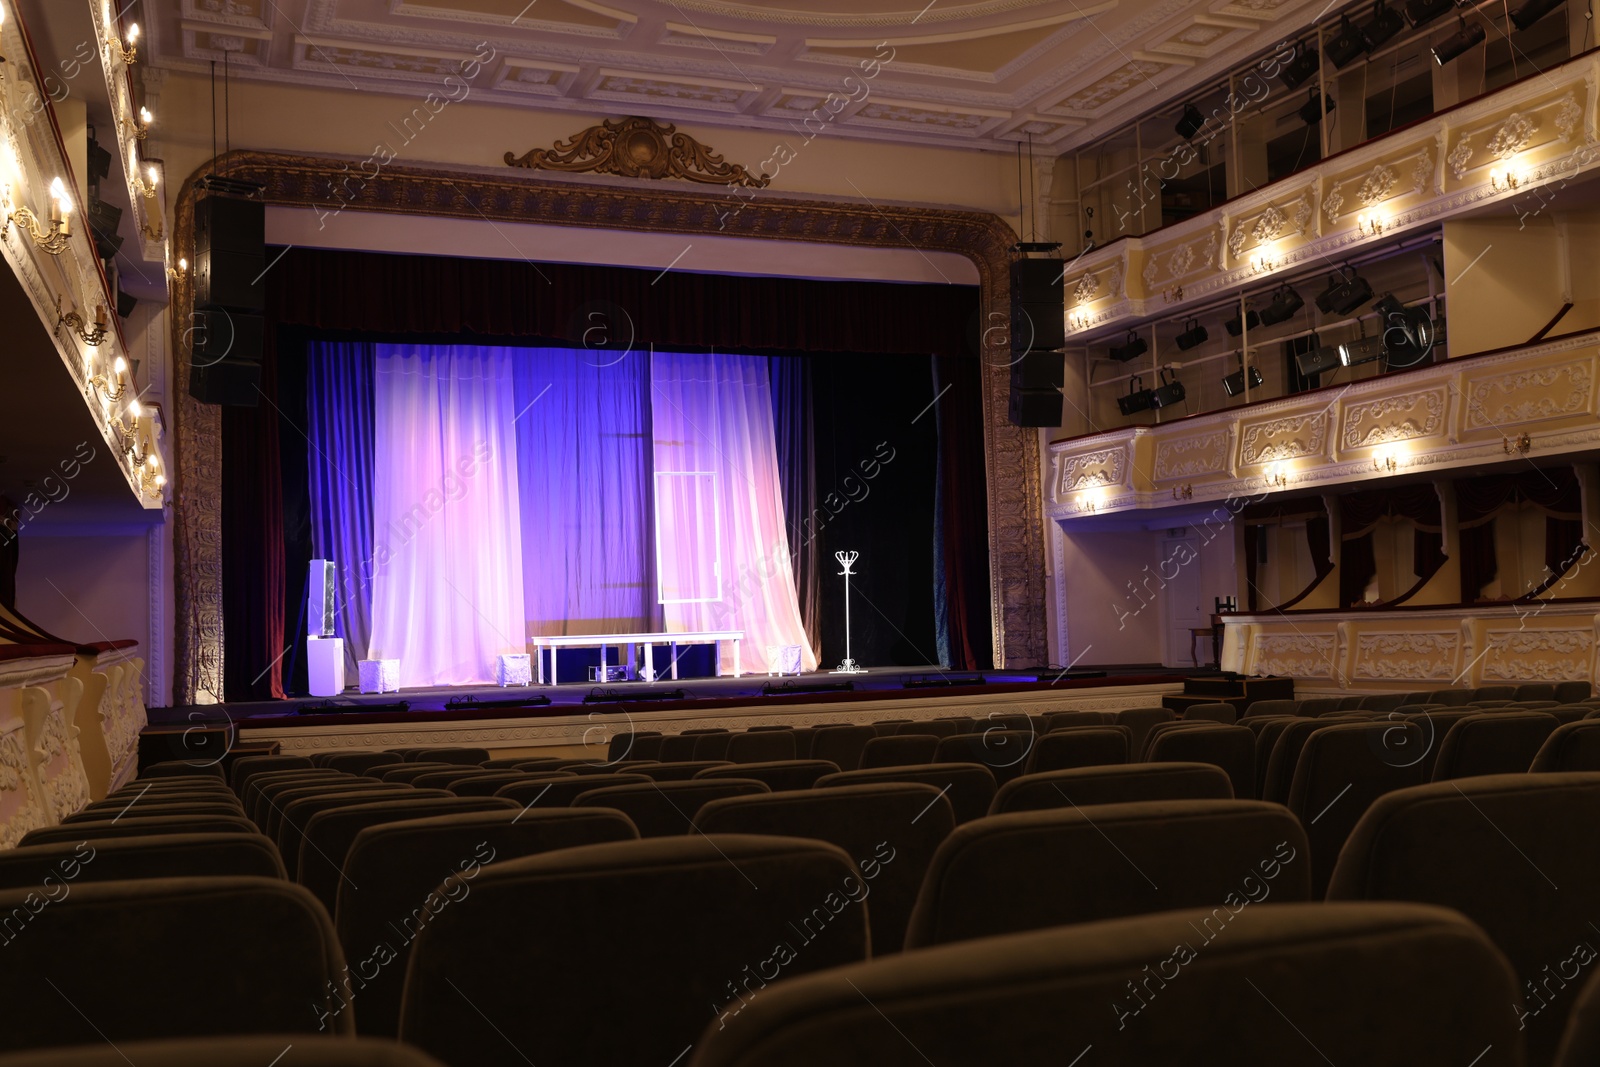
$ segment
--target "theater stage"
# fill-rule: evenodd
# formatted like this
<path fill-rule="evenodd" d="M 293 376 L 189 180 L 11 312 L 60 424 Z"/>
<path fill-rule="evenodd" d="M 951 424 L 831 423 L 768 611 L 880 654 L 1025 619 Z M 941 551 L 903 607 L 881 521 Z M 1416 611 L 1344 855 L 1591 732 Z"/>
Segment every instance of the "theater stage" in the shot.
<path fill-rule="evenodd" d="M 301 754 L 340 749 L 441 745 L 470 745 L 515 751 L 532 748 L 600 745 L 618 732 L 634 729 L 672 733 L 714 725 L 738 730 L 761 725 L 811 726 L 826 723 L 928 718 L 954 714 L 1043 713 L 1072 710 L 1109 710 L 1160 705 L 1162 696 L 1181 692 L 1184 678 L 1196 672 L 1142 667 L 1088 671 L 1031 671 L 943 672 L 936 668 L 878 668 L 848 677 L 820 673 L 774 679 L 763 675 L 682 680 L 670 683 L 411 689 L 393 693 L 151 709 L 151 725 L 159 729 L 232 721 L 242 742 L 277 742 L 284 753 Z M 852 688 L 824 691 L 847 681 Z"/>

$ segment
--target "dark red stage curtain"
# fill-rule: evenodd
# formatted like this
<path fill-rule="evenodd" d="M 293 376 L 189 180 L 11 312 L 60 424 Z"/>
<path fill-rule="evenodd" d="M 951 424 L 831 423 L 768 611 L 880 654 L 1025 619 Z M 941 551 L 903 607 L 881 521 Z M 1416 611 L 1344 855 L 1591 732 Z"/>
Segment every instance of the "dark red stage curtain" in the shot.
<path fill-rule="evenodd" d="M 1537 589 L 1520 594 L 1525 597 L 1540 594 L 1576 563 L 1587 548 L 1581 516 L 1581 493 L 1576 473 L 1570 466 L 1529 469 L 1459 480 L 1454 483 L 1462 549 L 1461 600 L 1468 604 L 1478 599 L 1480 589 L 1494 578 L 1498 571 L 1494 537 L 1495 516 L 1529 501 L 1545 513 L 1546 537 L 1545 562 L 1553 577 Z"/>
<path fill-rule="evenodd" d="M 981 395 L 981 361 L 972 357 L 934 357 L 933 368 L 938 451 L 935 496 L 935 621 L 941 664 L 953 670 L 981 670 L 993 666 L 987 509 L 983 505 L 987 498 Z"/>

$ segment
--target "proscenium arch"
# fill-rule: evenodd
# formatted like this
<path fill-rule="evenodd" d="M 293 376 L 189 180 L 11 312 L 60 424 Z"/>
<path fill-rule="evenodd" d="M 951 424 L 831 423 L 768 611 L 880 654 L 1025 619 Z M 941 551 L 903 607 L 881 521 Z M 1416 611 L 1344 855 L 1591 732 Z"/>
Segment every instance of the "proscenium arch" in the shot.
<path fill-rule="evenodd" d="M 352 192 L 351 160 L 238 150 L 211 161 L 184 182 L 174 208 L 174 254 L 194 262 L 194 206 L 203 173 L 257 183 L 270 205 L 690 235 L 757 238 L 956 253 L 978 268 L 982 323 L 1009 323 L 1008 267 L 1016 234 L 992 213 L 913 206 L 812 200 L 764 190 L 741 193 L 741 209 L 727 212 L 727 194 L 639 181 L 553 178 L 525 171 L 443 170 L 390 165 Z M 174 491 L 177 649 L 173 703 L 209 704 L 223 700 L 223 664 L 220 411 L 188 396 L 193 289 L 190 273 L 174 280 L 171 306 L 176 458 Z M 1041 666 L 1047 663 L 1039 448 L 1035 431 L 1011 426 L 1007 413 L 1011 353 L 1004 328 L 983 331 L 982 398 L 990 560 L 990 616 L 997 667 Z"/>

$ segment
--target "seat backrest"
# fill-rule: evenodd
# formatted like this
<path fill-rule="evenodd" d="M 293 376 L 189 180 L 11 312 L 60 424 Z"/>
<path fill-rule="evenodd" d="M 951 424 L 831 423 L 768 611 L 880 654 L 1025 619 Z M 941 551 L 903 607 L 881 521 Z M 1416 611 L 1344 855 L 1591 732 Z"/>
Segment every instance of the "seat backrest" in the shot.
<path fill-rule="evenodd" d="M 263 818 L 268 806 L 262 799 L 274 794 L 279 790 L 306 783 L 346 783 L 365 782 L 370 786 L 371 780 L 332 769 L 314 768 L 310 769 L 264 772 L 251 777 L 239 798 L 249 818 Z"/>
<path fill-rule="evenodd" d="M 305 768 L 313 766 L 312 761 L 304 757 L 291 755 L 254 755 L 235 758 L 229 771 L 228 784 L 236 794 L 241 792 L 244 784 L 253 774 L 274 770 Z"/>
<path fill-rule="evenodd" d="M 1288 807 L 1306 829 L 1309 840 L 1313 895 L 1318 900 L 1324 896 L 1339 854 L 1355 824 L 1377 798 L 1392 791 L 1423 783 L 1420 761 L 1422 734 L 1416 724 L 1378 722 L 1336 724 L 1313 732 L 1301 748 L 1289 792 Z"/>
<path fill-rule="evenodd" d="M 1519 702 L 1534 700 L 1556 700 L 1556 687 L 1554 683 L 1544 682 L 1534 682 L 1517 685 L 1513 699 Z"/>
<path fill-rule="evenodd" d="M 917 782 L 932 785 L 943 793 L 950 803 L 955 821 L 959 824 L 982 817 L 987 813 L 996 793 L 997 784 L 991 769 L 977 764 L 937 763 L 929 765 L 856 770 L 827 775 L 817 780 L 815 788 L 835 788 L 867 784 Z"/>
<path fill-rule="evenodd" d="M 1473 703 L 1485 699 L 1510 701 L 1515 699 L 1516 685 L 1490 685 L 1476 687 L 1472 692 Z"/>
<path fill-rule="evenodd" d="M 687 760 L 649 764 L 631 762 L 626 770 L 618 769 L 615 773 L 635 774 L 656 781 L 680 781 L 691 780 L 704 770 L 712 768 L 738 766 L 730 761 L 724 760 Z"/>
<path fill-rule="evenodd" d="M 373 783 L 369 789 L 320 794 L 298 798 L 286 803 L 273 840 L 284 859 L 289 879 L 297 880 L 299 858 L 304 836 L 304 828 L 318 812 L 334 808 L 394 799 L 434 798 L 450 796 L 446 791 L 438 789 L 416 789 L 409 787 Z"/>
<path fill-rule="evenodd" d="M 658 737 L 662 736 L 660 731 L 636 731 L 620 731 L 612 736 L 608 744 L 607 761 L 614 762 L 619 760 L 641 758 L 633 751 L 637 742 L 648 736 Z"/>
<path fill-rule="evenodd" d="M 276 841 L 286 810 L 297 800 L 308 797 L 329 797 L 341 794 L 352 794 L 369 792 L 375 789 L 391 789 L 412 790 L 412 786 L 395 783 L 381 783 L 361 778 L 327 783 L 298 784 L 290 788 L 279 789 L 263 797 L 264 811 L 258 806 L 258 811 L 262 811 L 262 818 L 257 821 L 263 832 Z"/>
<path fill-rule="evenodd" d="M 1336 697 L 1321 697 L 1301 700 L 1296 711 L 1299 716 L 1316 717 L 1339 710 L 1342 698 Z"/>
<path fill-rule="evenodd" d="M 941 740 L 938 735 L 916 733 L 881 735 L 869 740 L 863 749 L 858 766 L 863 769 L 882 767 L 924 764 L 932 762 Z"/>
<path fill-rule="evenodd" d="M 379 779 L 386 782 L 394 782 L 409 783 L 426 774 L 441 770 L 452 770 L 462 765 L 438 761 L 411 760 L 400 766 L 378 772 Z"/>
<path fill-rule="evenodd" d="M 1029 774 L 1077 767 L 1127 763 L 1130 757 L 1131 729 L 1118 725 L 1063 726 L 1035 739 L 1025 770 Z"/>
<path fill-rule="evenodd" d="M 426 925 L 413 945 L 402 1009 L 401 1038 L 459 1065 L 504 1063 L 508 1045 L 531 1063 L 670 1064 L 696 1042 L 704 1029 L 726 1023 L 771 976 L 794 977 L 864 959 L 868 953 L 866 909 L 855 905 L 870 889 L 851 857 L 835 845 L 797 838 L 688 835 L 571 848 L 485 866 L 473 883 L 471 907 L 444 908 Z M 628 1004 L 626 1025 L 619 1025 L 618 1005 Z"/>
<path fill-rule="evenodd" d="M 643 784 L 611 786 L 586 792 L 574 799 L 573 807 L 601 807 L 618 809 L 631 820 L 642 838 L 678 835 L 691 832 L 694 819 L 701 805 L 715 799 L 771 792 L 765 783 L 754 779 L 721 778 L 671 782 L 648 782 Z"/>
<path fill-rule="evenodd" d="M 861 753 L 868 741 L 877 736 L 876 731 L 870 726 L 844 726 L 818 730 L 813 734 L 811 758 L 829 761 L 837 765 L 843 771 L 852 771 L 860 766 Z"/>
<path fill-rule="evenodd" d="M 1542 773 L 1572 771 L 1600 771 L 1600 720 L 1587 719 L 1561 724 L 1549 735 L 1530 765 L 1529 770 Z"/>
<path fill-rule="evenodd" d="M 1334 869 L 1328 900 L 1388 900 L 1425 902 L 1453 908 L 1480 925 L 1505 954 L 1518 976 L 1519 998 L 1529 1063 L 1550 1063 L 1577 990 L 1564 988 L 1580 967 L 1595 960 L 1593 920 L 1593 902 L 1600 897 L 1600 869 L 1591 848 L 1600 832 L 1600 773 L 1570 773 L 1493 775 L 1441 781 L 1388 793 L 1375 801 L 1355 827 Z"/>
<path fill-rule="evenodd" d="M 1476 690 L 1464 688 L 1448 688 L 1434 691 L 1428 695 L 1428 702 L 1453 707 L 1463 706 L 1471 703 L 1476 695 Z"/>
<path fill-rule="evenodd" d="M 1294 773 L 1301 750 L 1307 738 L 1318 729 L 1326 728 L 1331 724 L 1313 719 L 1298 719 L 1287 724 L 1278 732 L 1267 757 L 1267 766 L 1262 779 L 1262 790 L 1259 799 L 1282 804 L 1287 803 Z"/>
<path fill-rule="evenodd" d="M 900 951 L 915 898 L 936 849 L 954 827 L 953 810 L 938 788 L 922 782 L 868 784 L 813 790 L 715 799 L 704 804 L 695 820 L 695 829 L 706 834 L 753 834 L 820 839 L 838 846 L 853 858 L 871 886 L 868 909 L 873 956 Z"/>
<path fill-rule="evenodd" d="M 474 765 L 463 765 L 452 769 L 436 770 L 413 778 L 410 784 L 419 788 L 447 789 L 456 782 L 467 778 L 486 773 L 482 768 Z"/>
<path fill-rule="evenodd" d="M 271 1064 L 275 1056 L 280 1060 L 274 1067 L 444 1067 L 440 1062 L 418 1050 L 392 1042 L 297 1035 L 290 1040 L 279 1036 L 223 1037 L 193 1037 L 164 1040 L 118 1042 L 114 1047 L 108 1044 L 33 1051 L 12 1056 L 0 1054 L 0 1067 L 127 1067 L 129 1063 L 167 1067 L 216 1067 L 223 1064 Z"/>
<path fill-rule="evenodd" d="M 1583 982 L 1568 1019 L 1553 1067 L 1586 1067 L 1600 1061 L 1600 971 L 1595 971 Z"/>
<path fill-rule="evenodd" d="M 758 763 L 728 764 L 705 768 L 697 773 L 694 780 L 729 778 L 747 778 L 764 782 L 772 792 L 811 789 L 821 777 L 838 772 L 838 767 L 830 762 L 818 760 L 787 760 Z"/>
<path fill-rule="evenodd" d="M 565 771 L 530 773 L 510 770 L 484 772 L 455 782 L 447 790 L 453 794 L 460 796 L 492 796 L 503 786 L 517 782 L 535 779 L 548 780 L 554 778 L 574 778 L 578 776 Z"/>
<path fill-rule="evenodd" d="M 1175 762 L 1212 764 L 1220 768 L 1228 775 L 1235 797 L 1242 799 L 1251 798 L 1254 782 L 1255 735 L 1245 727 L 1216 724 L 1203 728 L 1180 731 L 1166 731 L 1154 737 L 1145 761 L 1149 763 Z"/>
<path fill-rule="evenodd" d="M 1405 694 L 1387 693 L 1375 693 L 1361 696 L 1358 706 L 1362 709 L 1381 711 L 1391 711 L 1401 706 L 1405 699 Z"/>
<path fill-rule="evenodd" d="M 224 815 L 243 816 L 243 810 L 240 805 L 223 800 L 213 801 L 184 799 L 156 800 L 147 797 L 134 801 L 125 801 L 120 798 L 112 804 L 91 805 L 62 819 L 62 825 L 115 822 L 125 815 L 155 816 L 208 815 Z"/>
<path fill-rule="evenodd" d="M 1063 711 L 1045 713 L 1045 732 L 1051 732 L 1058 729 L 1081 726 L 1093 726 L 1114 725 L 1114 713 L 1095 711 Z"/>
<path fill-rule="evenodd" d="M 450 796 L 381 800 L 360 804 L 326 809 L 314 815 L 305 826 L 297 868 L 297 880 L 315 895 L 332 915 L 343 876 L 343 865 L 351 845 L 361 830 L 382 823 L 458 813 L 515 809 L 520 805 L 501 797 L 458 797 Z"/>
<path fill-rule="evenodd" d="M 1347 695 L 1340 699 L 1338 706 L 1340 710 L 1355 710 L 1363 708 L 1364 695 L 1353 693 Z"/>
<path fill-rule="evenodd" d="M 631 757 L 635 759 L 644 759 L 661 760 L 666 758 L 661 753 L 665 738 L 663 734 L 646 732 L 642 734 L 636 734 L 631 750 Z"/>
<path fill-rule="evenodd" d="M 1312 899 L 1309 849 L 1300 824 L 1281 806 L 1246 800 L 1144 802 L 1017 812 L 978 820 L 957 828 L 939 848 L 918 897 L 906 943 L 912 948 L 1071 924 L 1233 901 L 1304 901 Z"/>
<path fill-rule="evenodd" d="M 1559 724 L 1555 716 L 1542 712 L 1493 712 L 1472 713 L 1455 722 L 1444 737 L 1431 780 L 1440 781 L 1483 775 L 1518 773 L 1527 771 L 1542 745 Z"/>
<path fill-rule="evenodd" d="M 140 767 L 136 780 L 155 779 L 166 777 L 211 777 L 225 781 L 225 775 L 219 763 L 201 759 L 192 760 L 171 760 Z"/>
<path fill-rule="evenodd" d="M 1183 719 L 1195 721 L 1206 720 L 1228 725 L 1236 724 L 1238 717 L 1238 709 L 1231 704 L 1219 702 L 1191 705 L 1183 711 Z"/>
<path fill-rule="evenodd" d="M 1453 725 L 1461 719 L 1476 712 L 1468 707 L 1449 709 L 1405 712 L 1403 707 L 1387 715 L 1387 721 L 1403 721 L 1415 723 L 1423 733 L 1423 758 L 1419 763 L 1425 781 L 1431 779 L 1444 739 Z"/>
<path fill-rule="evenodd" d="M 1069 808 L 1140 801 L 1171 800 L 1233 799 L 1230 778 L 1221 768 L 1206 763 L 1138 763 L 1109 767 L 1083 767 L 1024 776 L 1000 787 L 989 810 L 995 815 L 1051 808 Z"/>
<path fill-rule="evenodd" d="M 1025 771 L 1032 748 L 1039 735 L 1031 729 L 990 728 L 977 732 L 954 735 L 940 739 L 933 757 L 936 763 L 977 763 L 990 768 L 998 783 L 1002 784 L 1019 776 Z"/>
<path fill-rule="evenodd" d="M 940 737 L 953 735 L 960 732 L 964 732 L 956 722 L 949 720 L 923 720 L 907 723 L 899 724 L 895 732 L 901 734 L 913 734 L 932 735 Z"/>
<path fill-rule="evenodd" d="M 388 752 L 373 750 L 361 750 L 346 752 L 332 753 L 327 756 L 323 765 L 328 768 L 359 775 L 374 767 L 395 762 L 393 754 Z"/>
<path fill-rule="evenodd" d="M 146 817 L 131 817 L 113 821 L 59 825 L 36 828 L 23 835 L 18 844 L 24 846 L 88 840 L 92 842 L 104 839 L 192 833 L 258 833 L 258 828 L 246 818 L 229 815 L 165 815 Z"/>
<path fill-rule="evenodd" d="M 1140 762 L 1145 762 L 1155 740 L 1165 733 L 1181 730 L 1208 729 L 1223 725 L 1210 720 L 1194 720 L 1178 719 L 1172 721 L 1154 724 L 1146 734 L 1143 748 L 1138 752 L 1132 754 L 1132 758 Z"/>
<path fill-rule="evenodd" d="M 700 735 L 686 732 L 681 734 L 663 736 L 657 758 L 664 762 L 688 761 L 694 759 L 697 742 Z"/>
<path fill-rule="evenodd" d="M 376 824 L 358 831 L 348 851 L 334 915 L 337 934 L 348 958 L 363 977 L 356 1022 L 359 1033 L 392 1038 L 398 1034 L 400 1004 L 410 944 L 435 913 L 468 898 L 484 865 L 575 846 L 638 839 L 636 830 L 621 812 L 596 809 L 554 809 L 523 812 L 503 810 L 460 813 Z M 381 966 L 362 967 L 372 958 L 382 959 Z"/>
<path fill-rule="evenodd" d="M 1562 703 L 1574 703 L 1589 699 L 1592 695 L 1591 683 L 1587 681 L 1576 680 L 1555 683 L 1553 698 Z"/>
<path fill-rule="evenodd" d="M 794 760 L 796 756 L 796 740 L 793 731 L 785 729 L 756 731 L 734 734 L 730 739 L 725 758 L 737 763 L 765 763 L 777 761 Z"/>
<path fill-rule="evenodd" d="M 941 946 L 781 983 L 749 1001 L 733 1026 L 708 1026 L 688 1067 L 876 1067 L 883 1065 L 1061 1064 L 1067 1067 L 1146 1067 L 1153 1064 L 1359 1064 L 1363 1067 L 1414 1067 L 1420 1063 L 1507 1067 L 1522 1063 L 1511 1005 L 1519 995 L 1503 959 L 1471 923 L 1445 909 L 1396 904 L 1366 906 L 1268 903 L 1233 908 L 1212 902 L 1208 907 L 1047 929 Z M 1414 1003 L 1422 990 L 1453 1023 L 1448 1026 L 1363 1026 L 1353 1020 L 1391 1018 L 1397 1004 Z"/>
<path fill-rule="evenodd" d="M 694 761 L 726 760 L 729 747 L 734 735 L 728 731 L 713 732 L 697 735 L 692 757 Z"/>
<path fill-rule="evenodd" d="M 1296 715 L 1300 701 L 1293 699 L 1269 699 L 1252 701 L 1245 710 L 1244 717 L 1251 717 L 1262 715 Z"/>
<path fill-rule="evenodd" d="M 280 878 L 153 878 L 83 884 L 34 912 L 27 903 L 35 888 L 0 889 L 0 917 L 21 927 L 7 931 L 6 966 L 0 968 L 0 1000 L 8 1009 L 0 1047 L 13 1050 L 52 1045 L 107 1043 L 197 1033 L 352 1033 L 344 962 L 329 917 L 306 890 Z M 184 1011 L 173 1011 L 174 990 L 183 990 Z"/>
<path fill-rule="evenodd" d="M 52 879 L 60 884 L 156 878 L 241 876 L 285 878 L 285 870 L 277 850 L 264 836 L 245 833 L 195 833 L 57 842 L 0 851 L 0 888 L 39 886 L 49 889 Z"/>
<path fill-rule="evenodd" d="M 634 785 L 647 783 L 652 780 L 641 774 L 628 774 L 572 776 L 562 778 L 531 776 L 526 780 L 509 783 L 495 792 L 494 796 L 514 801 L 521 806 L 545 808 L 570 806 L 575 798 L 585 792 L 613 785 Z"/>
<path fill-rule="evenodd" d="M 420 763 L 430 762 L 477 766 L 491 758 L 491 754 L 487 749 L 475 747 L 446 746 L 448 747 L 421 748 L 407 761 Z"/>
<path fill-rule="evenodd" d="M 870 724 L 874 730 L 876 736 L 888 736 L 898 733 L 901 726 L 912 724 L 912 720 L 903 718 L 890 718 L 877 720 Z"/>
<path fill-rule="evenodd" d="M 1173 712 L 1165 708 L 1137 708 L 1120 710 L 1114 713 L 1114 724 L 1126 726 L 1132 731 L 1130 753 L 1142 752 L 1146 733 L 1155 723 L 1171 721 L 1177 717 Z"/>

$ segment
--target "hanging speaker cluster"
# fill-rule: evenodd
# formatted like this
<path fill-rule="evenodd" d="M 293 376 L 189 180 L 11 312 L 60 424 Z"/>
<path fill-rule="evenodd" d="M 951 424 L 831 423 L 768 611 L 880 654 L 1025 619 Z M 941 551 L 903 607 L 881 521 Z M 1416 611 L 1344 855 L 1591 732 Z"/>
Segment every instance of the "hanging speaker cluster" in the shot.
<path fill-rule="evenodd" d="M 1011 337 L 1011 374 L 1008 416 L 1013 425 L 1028 427 L 1060 427 L 1063 408 L 1061 389 L 1064 383 L 1065 303 L 1062 260 L 1052 258 L 1023 259 L 1010 264 Z"/>
<path fill-rule="evenodd" d="M 257 198 L 257 186 L 208 176 L 194 207 L 194 322 L 189 334 L 191 341 L 189 395 L 202 403 L 253 407 L 259 402 L 265 306 L 263 276 L 266 270 L 263 202 Z"/>

